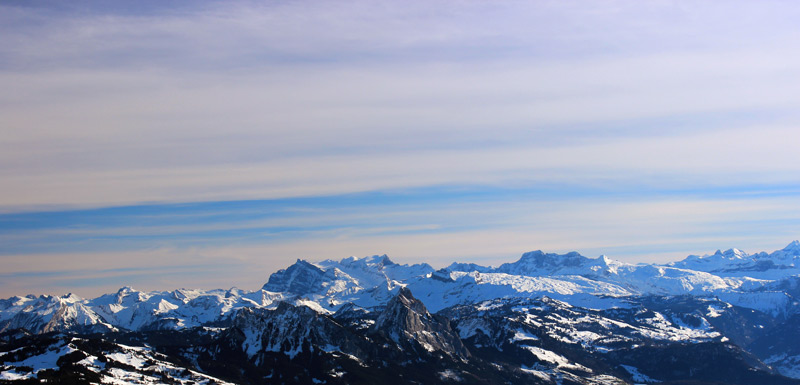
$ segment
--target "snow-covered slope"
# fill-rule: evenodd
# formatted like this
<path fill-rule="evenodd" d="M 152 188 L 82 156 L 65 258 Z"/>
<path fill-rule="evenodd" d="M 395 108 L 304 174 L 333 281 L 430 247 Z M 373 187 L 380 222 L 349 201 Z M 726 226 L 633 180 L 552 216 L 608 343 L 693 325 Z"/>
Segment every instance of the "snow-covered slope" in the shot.
<path fill-rule="evenodd" d="M 320 307 L 333 311 L 344 303 L 354 303 L 363 307 L 375 306 L 386 303 L 400 287 L 410 280 L 429 275 L 435 270 L 427 264 L 407 265 L 394 264 L 386 255 L 363 258 L 349 257 L 340 261 L 326 260 L 315 264 L 300 260 L 288 268 L 272 274 L 262 289 L 267 291 L 284 293 L 289 298 L 303 298 L 317 303 Z"/>
<path fill-rule="evenodd" d="M 426 265 L 400 265 L 392 263 L 385 255 L 359 259 L 347 258 L 337 262 L 329 260 L 314 264 L 303 261 L 272 275 L 265 289 L 307 299 L 327 311 L 334 311 L 344 303 L 353 303 L 364 308 L 383 304 L 402 286 L 410 288 L 432 312 L 451 306 L 504 297 L 536 298 L 544 295 L 591 308 L 605 308 L 619 306 L 621 298 L 648 295 L 693 295 L 724 298 L 734 304 L 777 314 L 792 312 L 793 294 L 780 289 L 780 281 L 800 275 L 790 265 L 796 257 L 800 263 L 800 247 L 795 241 L 785 248 L 770 254 L 760 253 L 751 258 L 745 253 L 735 249 L 703 257 L 690 256 L 684 261 L 667 265 L 622 263 L 604 256 L 589 259 L 577 253 L 555 254 L 536 251 L 525 253 L 518 261 L 495 267 L 456 263 L 437 271 Z M 763 272 L 751 266 L 779 266 Z M 304 287 L 312 282 L 314 287 Z"/>
<path fill-rule="evenodd" d="M 90 335 L 0 333 L 0 380 L 24 380 L 46 382 L 135 384 L 148 383 L 212 384 L 223 381 L 242 384 L 285 383 L 352 384 L 356 383 L 447 384 L 455 381 L 468 384 L 519 383 L 589 385 L 652 382 L 743 385 L 757 383 L 799 385 L 800 381 L 782 377 L 760 360 L 771 359 L 785 375 L 796 373 L 794 344 L 781 349 L 794 355 L 784 360 L 768 347 L 781 345 L 770 342 L 773 333 L 751 332 L 746 326 L 766 325 L 775 332 L 791 332 L 797 323 L 775 324 L 770 317 L 714 300 L 689 297 L 638 298 L 627 307 L 600 310 L 578 307 L 550 298 L 505 298 L 457 306 L 433 314 L 404 287 L 385 306 L 368 310 L 349 304 L 333 315 L 322 314 L 306 306 L 295 306 L 282 301 L 273 309 L 242 308 L 226 327 L 206 327 L 167 331 L 116 332 Z M 758 360 L 738 345 L 768 348 Z"/>
<path fill-rule="evenodd" d="M 98 332 L 115 330 L 115 327 L 107 322 L 90 308 L 86 301 L 72 294 L 68 294 L 60 297 L 52 296 L 39 296 L 14 297 L 0 301 L 0 332 L 7 330 L 22 329 L 44 333 L 69 329 L 76 329 L 87 332 L 91 331 Z"/>
<path fill-rule="evenodd" d="M 75 381 L 115 383 L 212 383 L 220 379 L 236 383 L 324 383 L 337 384 L 375 382 L 426 383 L 522 383 L 613 384 L 664 381 L 692 381 L 699 384 L 732 383 L 800 384 L 787 376 L 800 377 L 800 351 L 795 348 L 800 290 L 800 244 L 796 241 L 780 251 L 750 255 L 734 248 L 665 265 L 623 263 L 604 256 L 589 258 L 576 253 L 557 254 L 534 251 L 523 254 L 519 260 L 495 267 L 459 263 L 437 270 L 426 264 L 404 265 L 393 263 L 386 255 L 317 262 L 301 261 L 272 274 L 260 290 L 186 290 L 142 292 L 129 287 L 90 300 L 73 295 L 14 297 L 0 301 L 0 380 L 42 380 L 57 376 L 75 376 Z"/>
<path fill-rule="evenodd" d="M 84 299 L 71 294 L 60 297 L 50 296 L 38 296 L 14 297 L 0 301 L 0 332 L 15 329 L 24 329 L 37 333 L 60 331 L 102 332 L 116 330 L 177 329 L 211 324 L 224 320 L 237 310 L 246 307 L 260 308 L 274 306 L 276 301 L 283 299 L 283 294 L 264 291 L 246 292 L 237 289 L 208 291 L 180 289 L 167 292 L 141 292 L 125 286 L 115 294 L 107 294 L 94 299 Z"/>
<path fill-rule="evenodd" d="M 748 277 L 758 279 L 780 279 L 788 276 L 800 274 L 800 242 L 795 240 L 784 248 L 770 253 L 762 252 L 750 255 L 745 252 L 735 248 L 724 251 L 717 250 L 714 254 L 701 256 L 692 255 L 681 261 L 670 264 L 671 266 L 712 273 L 724 277 Z"/>
<path fill-rule="evenodd" d="M 782 316 L 796 313 L 796 296 L 800 294 L 800 242 L 794 241 L 785 248 L 768 254 L 764 252 L 751 255 L 736 249 L 703 256 L 690 256 L 682 261 L 664 265 L 623 263 L 604 256 L 589 259 L 577 253 L 555 254 L 538 251 L 524 253 L 519 260 L 494 267 L 456 263 L 438 271 L 426 264 L 402 265 L 394 263 L 386 255 L 361 258 L 349 257 L 339 261 L 327 260 L 315 263 L 299 260 L 294 264 L 271 275 L 260 291 L 242 291 L 237 289 L 204 291 L 183 289 L 161 292 L 139 292 L 128 287 L 94 299 L 84 299 L 71 295 L 61 297 L 45 296 L 14 297 L 0 301 L 0 331 L 22 328 L 38 333 L 80 328 L 85 331 L 179 329 L 228 321 L 241 308 L 273 308 L 281 301 L 307 306 L 322 314 L 331 314 L 349 304 L 364 308 L 383 306 L 403 287 L 408 287 L 432 313 L 454 305 L 477 303 L 498 298 L 536 298 L 545 296 L 588 308 L 603 309 L 625 306 L 625 298 L 653 295 L 667 296 L 690 295 L 721 299 L 732 304 Z"/>
<path fill-rule="evenodd" d="M 226 385 L 230 383 L 180 366 L 166 360 L 167 357 L 147 347 L 137 347 L 61 335 L 51 337 L 40 337 L 28 342 L 24 345 L 3 353 L 3 362 L 0 368 L 0 380 L 19 380 L 38 381 L 44 383 L 98 383 L 124 385 L 165 383 L 209 385 L 213 384 Z M 17 341 L 13 341 L 11 347 L 22 344 Z"/>

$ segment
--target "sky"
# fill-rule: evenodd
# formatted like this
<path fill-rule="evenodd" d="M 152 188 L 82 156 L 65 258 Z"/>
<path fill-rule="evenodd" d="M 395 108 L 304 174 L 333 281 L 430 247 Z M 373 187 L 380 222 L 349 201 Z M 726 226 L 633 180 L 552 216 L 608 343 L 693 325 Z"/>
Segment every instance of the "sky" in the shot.
<path fill-rule="evenodd" d="M 55 2 L 11 0 L 0 5 L 0 296 L 75 293 L 89 298 L 127 285 L 142 290 L 260 288 L 271 273 L 302 259 L 313 261 L 387 253 L 397 263 L 428 263 L 438 268 L 456 261 L 495 265 L 516 260 L 524 251 L 578 252 L 590 257 L 604 255 L 629 263 L 663 263 L 734 247 L 750 252 L 778 250 L 800 236 L 800 160 L 800 6 L 790 1 L 371 1 L 224 1 Z"/>

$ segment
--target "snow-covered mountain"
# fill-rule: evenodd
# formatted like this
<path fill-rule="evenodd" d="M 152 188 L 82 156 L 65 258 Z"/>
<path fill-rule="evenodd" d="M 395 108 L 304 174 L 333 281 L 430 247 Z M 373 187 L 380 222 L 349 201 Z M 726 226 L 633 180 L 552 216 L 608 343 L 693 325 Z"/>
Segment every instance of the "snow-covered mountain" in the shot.
<path fill-rule="evenodd" d="M 228 382 L 170 362 L 168 357 L 155 351 L 150 347 L 139 347 L 120 344 L 94 338 L 85 338 L 58 334 L 50 335 L 18 337 L 10 340 L 3 345 L 7 350 L 0 355 L 3 369 L 0 373 L 0 383 L 21 381 L 30 383 L 37 380 L 43 383 L 84 384 L 148 384 L 165 383 L 211 385 L 233 385 Z"/>
<path fill-rule="evenodd" d="M 0 332 L 15 329 L 24 329 L 36 333 L 43 333 L 57 331 L 79 330 L 83 332 L 99 332 L 123 330 L 176 329 L 212 324 L 223 319 L 233 311 L 246 307 L 268 307 L 284 297 L 280 294 L 263 291 L 253 292 L 244 292 L 236 289 L 203 291 L 182 289 L 166 292 L 141 292 L 125 286 L 116 293 L 103 295 L 97 298 L 87 300 L 71 294 L 59 297 L 46 295 L 38 296 L 14 297 L 0 301 Z"/>
<path fill-rule="evenodd" d="M 501 382 L 529 381 L 576 383 L 614 383 L 682 380 L 709 377 L 676 376 L 660 369 L 655 363 L 637 358 L 645 345 L 650 356 L 669 355 L 676 362 L 709 353 L 722 360 L 716 365 L 742 366 L 769 377 L 778 372 L 800 378 L 800 351 L 780 337 L 797 335 L 795 322 L 800 316 L 800 242 L 795 241 L 779 251 L 751 255 L 735 248 L 664 265 L 623 263 L 604 256 L 589 259 L 577 253 L 557 254 L 534 251 L 523 254 L 517 261 L 495 267 L 459 263 L 437 270 L 426 264 L 399 265 L 385 255 L 316 262 L 300 261 L 271 275 L 260 290 L 185 290 L 141 292 L 128 287 L 90 300 L 71 295 L 14 297 L 0 301 L 0 344 L 11 346 L 21 331 L 27 339 L 54 333 L 125 336 L 132 345 L 143 338 L 152 346 L 159 346 L 189 369 L 231 381 L 249 383 L 255 378 L 285 379 L 289 375 L 331 383 L 349 383 L 339 373 L 380 378 L 388 367 L 412 380 L 419 374 L 406 370 L 401 362 L 429 362 L 439 381 L 466 380 L 476 370 Z M 22 375 L 0 350 L 1 379 L 30 378 L 36 371 Z M 325 360 L 333 365 L 317 368 L 312 378 L 301 360 Z M 237 370 L 216 368 L 214 362 L 234 360 L 243 362 Z M 280 373 L 268 368 L 276 366 L 290 368 Z M 770 383 L 785 381 L 770 377 Z"/>
<path fill-rule="evenodd" d="M 750 255 L 743 251 L 734 248 L 723 251 L 717 250 L 714 254 L 701 256 L 692 255 L 681 261 L 669 265 L 676 267 L 707 272 L 726 277 L 748 277 L 756 279 L 780 279 L 788 276 L 800 274 L 800 243 L 796 239 L 784 248 L 770 253 L 762 252 Z"/>
<path fill-rule="evenodd" d="M 674 296 L 687 294 L 722 299 L 732 304 L 778 315 L 794 314 L 796 310 L 794 297 L 798 292 L 797 278 L 800 274 L 800 243 L 794 241 L 785 248 L 769 254 L 763 252 L 751 255 L 736 249 L 703 256 L 690 256 L 683 260 L 665 265 L 623 263 L 604 256 L 588 258 L 576 253 L 554 254 L 537 251 L 524 253 L 518 261 L 494 267 L 455 263 L 437 271 L 427 264 L 403 265 L 393 263 L 386 255 L 361 258 L 349 257 L 339 261 L 327 260 L 315 263 L 299 260 L 289 267 L 272 274 L 261 290 L 178 290 L 162 292 L 140 292 L 129 287 L 92 299 L 83 299 L 74 295 L 14 297 L 0 301 L 0 331 L 21 328 L 36 332 L 46 332 L 79 328 L 96 331 L 188 328 L 223 321 L 240 308 L 274 308 L 279 301 L 308 306 L 319 312 L 331 314 L 346 304 L 367 308 L 386 304 L 402 287 L 408 288 L 433 312 L 452 306 L 508 297 L 535 298 L 545 295 L 577 305 L 598 308 L 616 307 L 625 298 L 648 295 Z"/>

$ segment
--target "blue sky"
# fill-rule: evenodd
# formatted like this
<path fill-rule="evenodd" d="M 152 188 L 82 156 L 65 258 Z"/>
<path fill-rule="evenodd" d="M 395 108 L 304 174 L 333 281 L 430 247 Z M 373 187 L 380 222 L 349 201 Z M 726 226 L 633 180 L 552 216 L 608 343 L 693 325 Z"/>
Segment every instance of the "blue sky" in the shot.
<path fill-rule="evenodd" d="M 601 255 L 629 262 L 666 262 L 734 246 L 749 252 L 777 249 L 800 237 L 800 164 L 797 160 L 800 115 L 800 8 L 789 2 L 554 1 L 336 2 L 299 1 L 141 2 L 126 6 L 104 2 L 10 2 L 0 5 L 0 175 L 3 181 L 0 197 L 0 296 L 34 293 L 97 295 L 128 284 L 140 289 L 260 287 L 270 273 L 299 259 L 318 260 L 387 253 L 398 262 L 444 266 L 456 260 L 498 265 L 533 249 Z"/>

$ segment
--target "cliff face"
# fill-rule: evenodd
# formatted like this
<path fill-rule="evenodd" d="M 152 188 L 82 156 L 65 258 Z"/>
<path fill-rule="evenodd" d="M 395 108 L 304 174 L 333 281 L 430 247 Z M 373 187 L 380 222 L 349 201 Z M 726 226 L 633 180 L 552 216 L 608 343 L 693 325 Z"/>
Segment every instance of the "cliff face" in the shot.
<path fill-rule="evenodd" d="M 401 288 L 396 296 L 390 300 L 385 309 L 378 317 L 369 332 L 374 335 L 378 335 L 395 342 L 402 347 L 416 350 L 421 348 L 428 352 L 442 352 L 455 357 L 469 357 L 470 353 L 451 326 L 447 318 L 430 314 L 422 302 L 415 298 L 409 289 Z"/>

